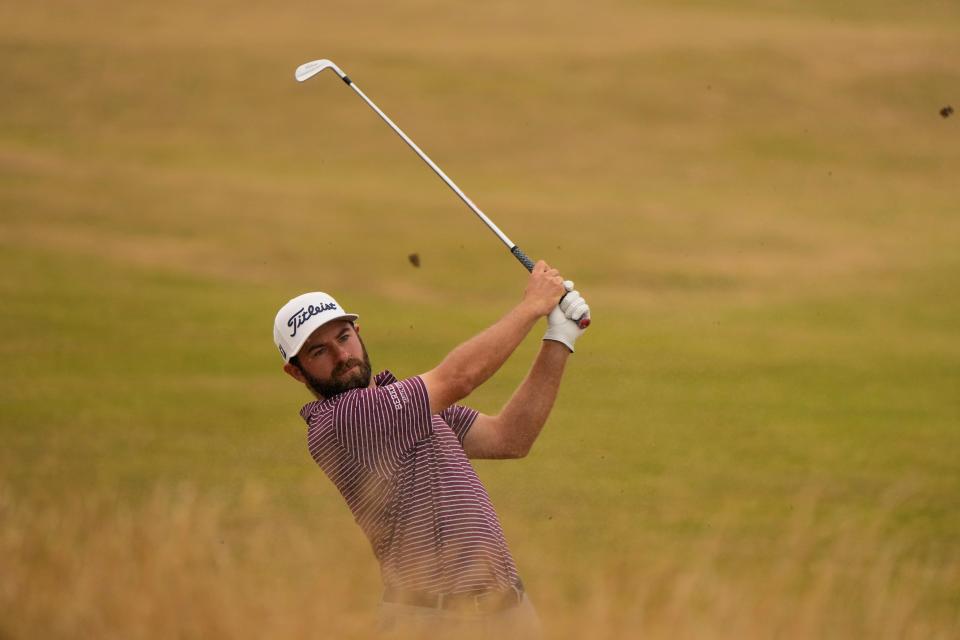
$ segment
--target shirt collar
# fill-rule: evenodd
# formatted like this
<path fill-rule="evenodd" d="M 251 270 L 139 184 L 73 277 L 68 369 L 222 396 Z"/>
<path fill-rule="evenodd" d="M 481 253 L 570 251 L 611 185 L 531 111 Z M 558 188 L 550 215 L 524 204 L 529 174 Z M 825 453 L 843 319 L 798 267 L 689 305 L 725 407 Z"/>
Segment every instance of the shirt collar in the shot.
<path fill-rule="evenodd" d="M 384 370 L 377 374 L 375 378 L 375 382 L 377 386 L 382 386 L 390 384 L 397 382 L 397 378 L 388 370 Z"/>
<path fill-rule="evenodd" d="M 329 398 L 322 401 L 316 400 L 307 403 L 300 409 L 300 414 L 303 419 L 308 422 L 313 414 L 320 409 L 321 406 L 338 398 L 340 396 L 334 396 L 333 398 Z M 397 378 L 388 370 L 384 370 L 376 374 L 375 379 L 376 386 L 383 386 L 397 382 Z"/>

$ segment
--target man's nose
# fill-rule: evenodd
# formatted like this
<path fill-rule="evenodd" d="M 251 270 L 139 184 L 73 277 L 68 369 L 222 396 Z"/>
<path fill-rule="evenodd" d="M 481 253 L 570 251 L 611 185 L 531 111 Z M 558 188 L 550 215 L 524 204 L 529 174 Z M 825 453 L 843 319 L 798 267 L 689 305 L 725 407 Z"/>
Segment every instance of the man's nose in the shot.
<path fill-rule="evenodd" d="M 340 345 L 336 345 L 333 347 L 334 351 L 334 355 L 335 359 L 338 364 L 346 361 L 351 357 L 347 349 Z"/>

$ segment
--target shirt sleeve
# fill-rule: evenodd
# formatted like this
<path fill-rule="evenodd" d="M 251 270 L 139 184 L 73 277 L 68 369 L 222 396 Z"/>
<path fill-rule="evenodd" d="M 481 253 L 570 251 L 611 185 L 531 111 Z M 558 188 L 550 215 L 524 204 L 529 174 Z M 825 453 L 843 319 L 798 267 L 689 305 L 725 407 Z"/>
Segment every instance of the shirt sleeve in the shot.
<path fill-rule="evenodd" d="M 462 446 L 465 437 L 470 428 L 478 416 L 479 412 L 471 408 L 461 405 L 452 405 L 440 413 L 440 417 L 451 427 Z"/>
<path fill-rule="evenodd" d="M 365 467 L 383 475 L 388 475 L 394 470 L 399 460 L 419 441 L 429 436 L 432 431 L 432 426 L 427 389 L 418 376 L 379 387 L 351 391 L 344 394 L 334 408 L 333 424 L 338 441 Z"/>

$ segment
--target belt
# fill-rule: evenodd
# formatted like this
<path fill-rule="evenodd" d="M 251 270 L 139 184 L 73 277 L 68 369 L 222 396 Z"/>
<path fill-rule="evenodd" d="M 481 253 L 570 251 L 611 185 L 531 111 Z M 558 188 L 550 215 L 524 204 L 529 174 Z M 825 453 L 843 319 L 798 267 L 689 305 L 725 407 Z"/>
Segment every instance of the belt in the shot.
<path fill-rule="evenodd" d="M 524 592 L 523 583 L 519 582 L 508 591 L 488 591 L 476 593 L 448 594 L 440 594 L 387 587 L 382 598 L 384 602 L 414 606 L 450 610 L 458 610 L 482 613 L 493 613 L 508 609 L 518 605 L 522 601 Z"/>

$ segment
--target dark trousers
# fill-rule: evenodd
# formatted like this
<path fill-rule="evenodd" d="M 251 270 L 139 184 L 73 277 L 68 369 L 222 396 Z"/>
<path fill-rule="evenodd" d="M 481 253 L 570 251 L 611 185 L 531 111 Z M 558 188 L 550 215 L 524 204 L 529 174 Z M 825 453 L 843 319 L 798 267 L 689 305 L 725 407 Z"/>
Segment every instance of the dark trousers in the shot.
<path fill-rule="evenodd" d="M 385 602 L 380 602 L 378 616 L 378 637 L 393 640 L 417 640 L 421 639 L 440 640 L 509 640 L 513 639 L 538 640 L 542 637 L 541 625 L 536 611 L 525 593 L 518 605 L 493 613 L 482 613 L 460 610 L 449 610 Z"/>

